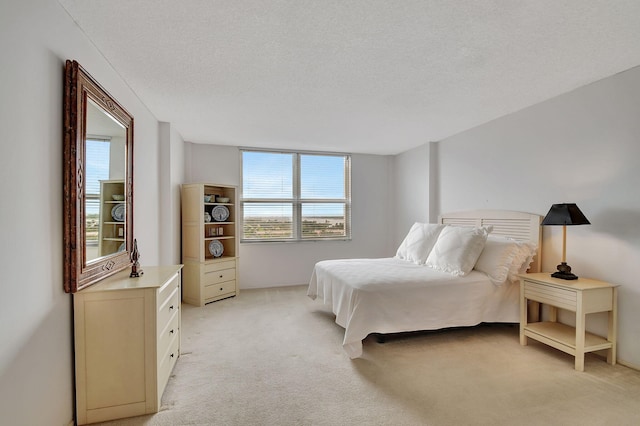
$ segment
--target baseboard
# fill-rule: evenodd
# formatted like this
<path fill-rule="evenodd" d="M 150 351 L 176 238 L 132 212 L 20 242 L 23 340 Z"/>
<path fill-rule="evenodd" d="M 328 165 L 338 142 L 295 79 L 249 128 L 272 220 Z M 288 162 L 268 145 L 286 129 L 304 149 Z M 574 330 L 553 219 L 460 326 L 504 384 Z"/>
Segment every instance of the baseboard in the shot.
<path fill-rule="evenodd" d="M 619 364 L 634 370 L 639 371 L 640 371 L 640 366 L 618 359 L 617 362 Z"/>
<path fill-rule="evenodd" d="M 631 369 L 638 371 L 640 371 L 640 366 L 621 360 L 617 357 L 616 362 L 616 363 Z M 593 352 L 589 353 L 601 359 L 606 362 L 607 358 L 606 354 L 606 350 L 602 350 L 602 351 Z"/>

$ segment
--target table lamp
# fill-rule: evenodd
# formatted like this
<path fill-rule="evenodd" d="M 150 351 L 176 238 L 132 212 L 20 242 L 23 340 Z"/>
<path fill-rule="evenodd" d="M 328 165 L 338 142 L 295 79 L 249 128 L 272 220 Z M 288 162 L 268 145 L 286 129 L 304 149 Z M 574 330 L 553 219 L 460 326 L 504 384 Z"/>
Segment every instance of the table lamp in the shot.
<path fill-rule="evenodd" d="M 565 203 L 563 204 L 553 204 L 540 225 L 544 226 L 563 225 L 563 230 L 562 259 L 560 265 L 556 265 L 558 270 L 551 275 L 553 277 L 568 280 L 574 280 L 578 278 L 575 274 L 571 273 L 571 268 L 566 262 L 566 226 L 575 225 L 586 225 L 591 224 L 580 210 L 575 203 Z"/>

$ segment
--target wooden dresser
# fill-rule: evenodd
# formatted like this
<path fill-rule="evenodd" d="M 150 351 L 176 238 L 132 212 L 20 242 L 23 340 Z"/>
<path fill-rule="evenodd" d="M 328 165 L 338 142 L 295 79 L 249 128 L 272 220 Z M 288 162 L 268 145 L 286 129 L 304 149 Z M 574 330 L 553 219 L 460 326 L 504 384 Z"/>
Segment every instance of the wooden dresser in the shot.
<path fill-rule="evenodd" d="M 157 412 L 160 408 L 161 398 L 171 372 L 180 354 L 180 341 L 181 265 L 155 267 L 143 266 L 144 274 L 138 278 L 129 278 L 130 268 L 74 294 L 74 319 L 77 425 L 85 424 Z"/>

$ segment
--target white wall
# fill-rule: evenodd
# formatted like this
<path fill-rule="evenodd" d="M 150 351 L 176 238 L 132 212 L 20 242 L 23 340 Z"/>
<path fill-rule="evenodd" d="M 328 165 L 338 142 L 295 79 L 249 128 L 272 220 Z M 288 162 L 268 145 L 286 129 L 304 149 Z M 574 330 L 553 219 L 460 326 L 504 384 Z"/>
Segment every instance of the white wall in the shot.
<path fill-rule="evenodd" d="M 379 257 L 392 256 L 395 252 L 391 239 L 393 232 L 393 222 L 396 212 L 391 203 L 392 157 L 385 156 L 353 154 L 352 159 L 352 241 L 285 243 L 240 243 L 240 288 L 257 288 L 305 284 L 308 283 L 313 266 L 317 261 L 335 258 L 362 257 Z M 195 144 L 186 144 L 186 182 L 204 182 L 237 185 L 241 184 L 240 151 L 235 147 Z"/>
<path fill-rule="evenodd" d="M 414 222 L 436 222 L 437 217 L 433 220 L 429 217 L 430 197 L 429 187 L 430 183 L 430 155 L 430 144 L 425 144 L 400 154 L 393 157 L 393 205 L 398 207 L 393 210 L 394 219 L 392 223 L 394 232 L 392 239 L 392 245 L 397 248 L 405 237 Z"/>
<path fill-rule="evenodd" d="M 3 306 L 0 310 L 1 335 L 0 358 L 0 423 L 15 425 L 67 425 L 73 418 L 73 380 L 71 296 L 63 292 L 62 188 L 63 116 L 63 77 L 65 59 L 76 59 L 91 74 L 135 117 L 135 230 L 144 265 L 158 262 L 158 125 L 155 119 L 84 36 L 56 0 L 0 1 L 0 126 L 3 130 L 0 145 L 0 221 L 3 243 L 0 247 L 0 259 L 3 276 L 0 282 Z"/>
<path fill-rule="evenodd" d="M 620 285 L 619 294 L 619 360 L 640 367 L 640 283 L 635 277 L 635 268 L 640 262 L 640 199 L 638 185 L 640 181 L 640 68 L 635 68 L 463 133 L 440 142 L 438 155 L 440 211 L 450 211 L 480 208 L 517 210 L 545 215 L 552 203 L 575 202 L 591 222 L 592 226 L 576 226 L 567 228 L 567 261 L 577 275 L 609 281 Z M 543 230 L 543 270 L 554 270 L 561 257 L 561 227 L 548 227 Z M 604 332 L 604 316 L 599 314 L 587 321 L 594 331 Z"/>
<path fill-rule="evenodd" d="M 160 264 L 181 264 L 181 222 L 180 185 L 184 182 L 185 168 L 185 145 L 182 138 L 169 123 L 161 122 L 159 126 L 159 160 L 158 177 L 160 196 L 160 208 L 159 212 L 160 220 Z"/>

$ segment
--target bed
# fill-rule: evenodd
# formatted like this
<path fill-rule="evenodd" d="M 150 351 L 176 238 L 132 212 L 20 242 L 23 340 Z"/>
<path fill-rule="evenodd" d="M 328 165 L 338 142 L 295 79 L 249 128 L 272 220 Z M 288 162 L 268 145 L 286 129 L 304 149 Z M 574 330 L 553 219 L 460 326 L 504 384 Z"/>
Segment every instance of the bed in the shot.
<path fill-rule="evenodd" d="M 377 259 L 342 259 L 321 261 L 314 266 L 306 295 L 331 306 L 336 317 L 335 322 L 345 329 L 343 347 L 350 358 L 357 358 L 363 355 L 362 340 L 372 333 L 386 334 L 476 325 L 482 323 L 517 323 L 519 319 L 519 287 L 516 274 L 528 271 L 539 272 L 541 237 L 540 226 L 541 216 L 522 212 L 486 210 L 447 213 L 439 217 L 438 224 L 414 223 L 394 257 Z"/>

